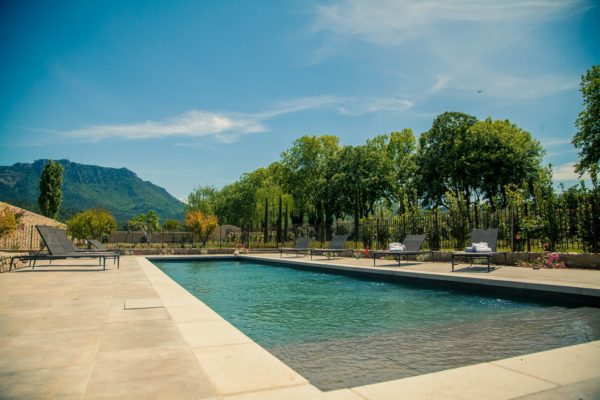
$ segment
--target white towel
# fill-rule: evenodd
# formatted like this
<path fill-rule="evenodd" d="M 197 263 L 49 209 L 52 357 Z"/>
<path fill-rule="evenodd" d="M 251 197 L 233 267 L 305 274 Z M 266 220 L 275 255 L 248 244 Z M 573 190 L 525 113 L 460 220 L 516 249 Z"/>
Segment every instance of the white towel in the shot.
<path fill-rule="evenodd" d="M 402 252 L 406 250 L 406 246 L 401 243 L 390 243 L 389 246 L 389 251 L 392 252 Z"/>
<path fill-rule="evenodd" d="M 478 243 L 472 243 L 471 246 L 466 247 L 465 250 L 467 252 L 479 252 L 481 253 L 492 252 L 492 250 L 486 242 L 480 242 Z"/>

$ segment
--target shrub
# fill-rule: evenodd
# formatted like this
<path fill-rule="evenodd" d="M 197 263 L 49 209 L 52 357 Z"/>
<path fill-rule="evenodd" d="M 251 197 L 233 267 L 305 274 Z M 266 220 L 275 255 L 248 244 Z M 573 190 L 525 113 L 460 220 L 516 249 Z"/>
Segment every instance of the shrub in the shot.
<path fill-rule="evenodd" d="M 107 211 L 100 209 L 90 209 L 75 215 L 67 221 L 68 233 L 72 236 L 78 239 L 95 238 L 102 238 L 108 236 L 112 231 L 116 229 L 116 222 L 112 214 Z"/>
<path fill-rule="evenodd" d="M 208 240 L 210 236 L 215 230 L 217 226 L 218 222 L 217 217 L 213 215 L 206 215 L 200 211 L 190 211 L 186 213 L 185 219 L 185 223 L 188 229 L 198 235 L 198 238 L 204 246 Z"/>
<path fill-rule="evenodd" d="M 15 212 L 11 210 L 8 206 L 4 206 L 0 211 L 0 238 L 8 235 L 17 229 L 23 214 L 22 212 Z"/>

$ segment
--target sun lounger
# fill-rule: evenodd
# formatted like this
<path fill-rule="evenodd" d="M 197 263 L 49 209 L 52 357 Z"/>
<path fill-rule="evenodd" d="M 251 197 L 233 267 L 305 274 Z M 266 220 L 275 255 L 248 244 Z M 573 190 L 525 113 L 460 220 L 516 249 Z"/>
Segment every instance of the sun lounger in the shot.
<path fill-rule="evenodd" d="M 327 254 L 328 259 L 330 259 L 332 254 L 336 256 L 342 252 L 349 251 L 353 250 L 345 248 L 345 243 L 347 239 L 348 235 L 334 235 L 331 240 L 329 248 L 311 249 L 310 251 L 311 259 L 312 261 L 313 254 Z"/>
<path fill-rule="evenodd" d="M 376 261 L 377 257 L 388 256 L 397 257 L 398 261 L 398 265 L 400 265 L 402 257 L 412 255 L 418 255 L 425 252 L 420 250 L 425 239 L 426 235 L 407 235 L 403 242 L 404 250 L 381 250 L 372 252 L 373 258 L 373 265 L 376 266 Z"/>
<path fill-rule="evenodd" d="M 309 238 L 301 238 L 296 241 L 296 245 L 292 248 L 281 248 L 279 249 L 280 255 L 281 258 L 283 254 L 284 253 L 295 253 L 297 258 L 300 252 L 301 253 L 308 253 L 309 249 Z"/>
<path fill-rule="evenodd" d="M 472 264 L 474 259 L 485 259 L 487 262 L 487 271 L 489 272 L 491 268 L 490 265 L 490 258 L 496 254 L 497 245 L 498 229 L 474 229 L 471 234 L 470 246 L 462 252 L 456 252 L 451 254 L 452 268 L 453 272 L 457 260 L 463 259 L 464 260 L 470 260 L 472 266 Z"/>
<path fill-rule="evenodd" d="M 99 240 L 91 239 L 86 239 L 86 240 L 92 247 L 93 251 L 99 251 L 103 252 L 114 253 L 113 260 L 113 262 L 117 262 L 118 263 L 121 253 L 119 250 L 110 250 L 105 247 Z M 108 259 L 111 256 L 107 256 Z"/>
<path fill-rule="evenodd" d="M 106 258 L 112 258 L 116 261 L 119 268 L 119 256 L 116 252 L 102 251 L 90 251 L 77 248 L 68 238 L 63 230 L 54 227 L 37 225 L 36 227 L 44 245 L 47 249 L 48 253 L 37 252 L 26 256 L 15 256 L 11 258 L 11 262 L 9 270 L 11 270 L 15 259 L 26 260 L 32 261 L 32 268 L 35 268 L 37 260 L 48 260 L 50 261 L 59 259 L 82 258 L 98 258 L 100 265 L 102 265 L 104 271 L 106 268 Z"/>

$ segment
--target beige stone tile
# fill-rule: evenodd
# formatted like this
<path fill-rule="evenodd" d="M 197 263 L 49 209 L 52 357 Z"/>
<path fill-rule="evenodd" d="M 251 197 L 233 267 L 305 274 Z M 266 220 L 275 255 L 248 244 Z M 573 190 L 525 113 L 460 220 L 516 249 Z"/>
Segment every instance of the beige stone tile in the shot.
<path fill-rule="evenodd" d="M 364 400 L 364 397 L 363 397 L 349 389 L 339 389 L 341 390 L 336 390 L 323 393 L 319 399 L 326 400 Z"/>
<path fill-rule="evenodd" d="M 89 381 L 108 383 L 142 379 L 153 380 L 160 380 L 163 376 L 180 375 L 188 373 L 195 376 L 194 379 L 203 381 L 208 384 L 208 380 L 192 350 L 188 347 L 175 347 L 171 348 L 159 348 L 98 352 Z"/>
<path fill-rule="evenodd" d="M 567 385 L 582 381 L 598 378 L 600 377 L 600 347 L 596 345 L 587 343 L 538 353 L 492 362 L 492 364 L 500 366 L 532 376 L 562 385 Z"/>
<path fill-rule="evenodd" d="M 179 296 L 169 297 L 164 297 L 160 296 L 162 302 L 166 308 L 172 307 L 193 306 L 200 304 L 202 304 L 201 301 L 191 295 L 192 294 L 186 293 L 188 294 L 183 294 Z"/>
<path fill-rule="evenodd" d="M 308 383 L 305 379 L 255 343 L 237 345 L 194 349 L 196 355 L 207 374 L 222 395 L 243 393 L 249 391 L 256 391 L 303 384 Z"/>
<path fill-rule="evenodd" d="M 472 366 L 460 368 L 398 380 L 353 388 L 351 390 L 368 399 L 390 400 L 407 399 L 444 399 L 448 400 L 469 399 L 504 400 L 522 396 L 553 388 L 557 385 L 489 364 L 479 364 Z"/>
<path fill-rule="evenodd" d="M 83 394 L 85 388 L 90 367 L 87 365 L 78 365 L 78 366 L 62 368 L 38 369 L 0 373 L 0 399 L 80 399 Z"/>
<path fill-rule="evenodd" d="M 148 298 L 142 298 L 136 299 L 126 298 L 124 301 L 124 309 L 128 310 L 133 309 L 159 308 L 164 308 L 163 304 L 158 297 L 152 297 Z"/>
<path fill-rule="evenodd" d="M 111 308 L 106 321 L 109 323 L 120 322 L 128 322 L 150 320 L 167 320 L 171 318 L 165 308 L 152 308 L 124 310 L 122 306 L 115 306 Z"/>
<path fill-rule="evenodd" d="M 566 399 L 585 400 L 600 399 L 600 378 L 595 379 L 564 386 L 533 394 L 520 397 L 517 400 L 562 400 Z"/>
<path fill-rule="evenodd" d="M 100 351 L 114 351 L 145 348 L 186 346 L 186 343 L 181 336 L 177 328 L 168 320 L 151 320 L 149 321 L 117 322 L 108 324 L 103 329 L 100 341 Z"/>
<path fill-rule="evenodd" d="M 25 328 L 21 332 L 22 335 L 78 331 L 88 331 L 92 330 L 97 331 L 101 329 L 106 319 L 106 312 L 99 316 L 92 313 L 73 313 L 66 312 L 62 313 L 48 313 L 35 319 Z"/>
<path fill-rule="evenodd" d="M 176 324 L 182 335 L 189 345 L 194 348 L 199 347 L 208 347 L 248 343 L 253 341 L 226 321 L 222 320 L 210 321 L 183 323 Z"/>
<path fill-rule="evenodd" d="M 65 367 L 91 363 L 98 345 L 99 331 L 68 331 L 66 332 L 14 336 L 0 347 L 0 371 L 16 371 L 33 369 Z"/>
<path fill-rule="evenodd" d="M 279 389 L 275 389 L 255 392 L 241 394 L 229 396 L 225 396 L 223 400 L 278 400 L 282 399 L 289 400 L 299 400 L 322 399 L 322 392 L 313 386 L 308 384 L 304 384 L 302 385 Z"/>
<path fill-rule="evenodd" d="M 207 321 L 224 320 L 221 316 L 208 307 L 200 304 L 191 306 L 171 307 L 167 309 L 170 315 L 172 320 L 176 323 L 192 322 Z"/>
<path fill-rule="evenodd" d="M 101 399 L 117 399 L 140 400 L 153 399 L 160 400 L 164 399 L 191 400 L 220 400 L 219 396 L 214 393 L 214 389 L 209 386 L 204 386 L 202 382 L 198 382 L 193 375 L 187 374 L 179 375 L 164 376 L 158 379 L 149 380 L 149 379 L 132 380 L 108 383 L 104 382 L 90 382 L 83 397 L 84 400 Z"/>

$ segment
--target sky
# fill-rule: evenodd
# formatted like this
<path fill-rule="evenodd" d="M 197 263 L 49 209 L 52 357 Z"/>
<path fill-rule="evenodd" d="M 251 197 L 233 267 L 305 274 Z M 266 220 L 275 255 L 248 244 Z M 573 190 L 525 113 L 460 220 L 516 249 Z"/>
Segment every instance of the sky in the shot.
<path fill-rule="evenodd" d="M 154 0 L 144 1 L 66 1 L 0 0 L 0 166 L 44 158 L 129 169 L 183 200 L 197 185 L 225 186 L 246 173 L 275 161 L 300 135 L 337 135 L 343 145 L 357 145 L 376 135 L 411 128 L 417 136 L 429 129 L 435 116 L 446 111 L 460 111 L 480 118 L 507 119 L 531 133 L 546 149 L 545 163 L 553 164 L 556 180 L 573 185 L 577 177 L 573 170 L 578 151 L 570 144 L 582 103 L 579 87 L 581 74 L 600 61 L 600 2 L 589 0 L 456 0 L 208 1 Z"/>

